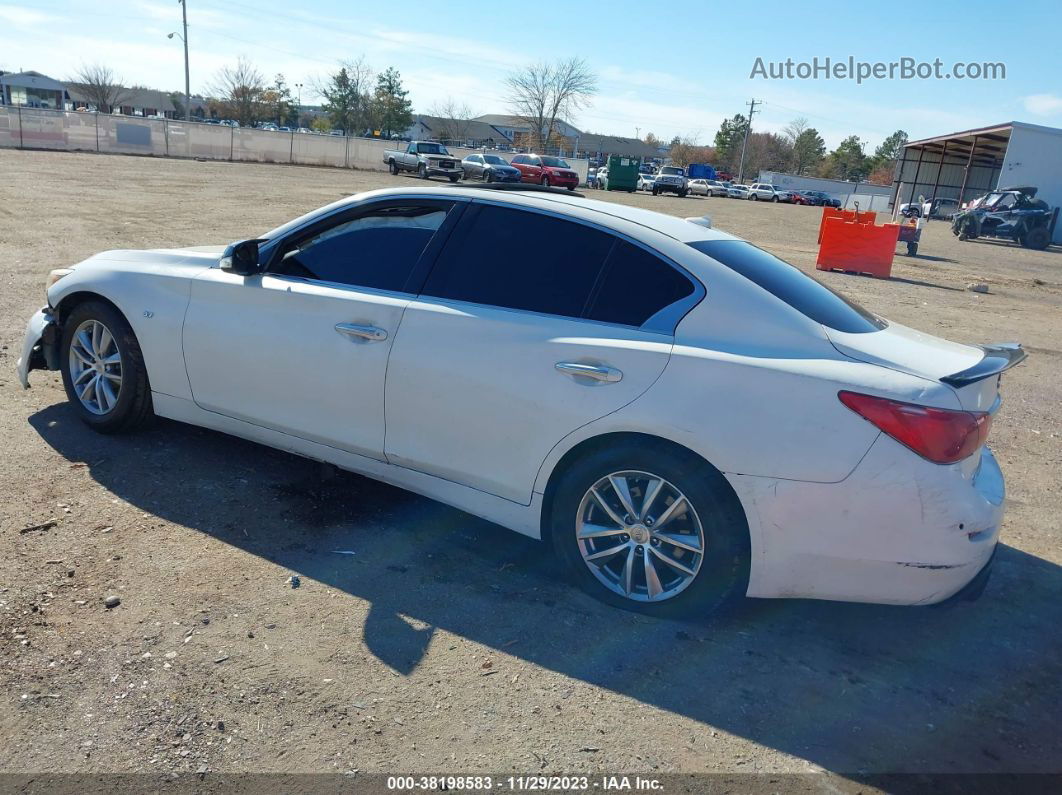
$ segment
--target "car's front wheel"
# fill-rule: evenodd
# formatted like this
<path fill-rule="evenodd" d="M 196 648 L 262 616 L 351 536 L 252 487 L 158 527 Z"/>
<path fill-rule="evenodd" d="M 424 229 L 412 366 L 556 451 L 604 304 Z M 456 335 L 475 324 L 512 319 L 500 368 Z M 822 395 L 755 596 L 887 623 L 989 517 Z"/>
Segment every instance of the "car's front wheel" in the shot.
<path fill-rule="evenodd" d="M 594 451 L 565 471 L 556 491 L 552 509 L 552 540 L 557 553 L 581 588 L 602 601 L 621 608 L 663 616 L 703 616 L 744 594 L 748 579 L 749 544 L 747 524 L 739 504 L 722 475 L 697 457 L 663 443 L 623 443 Z"/>
<path fill-rule="evenodd" d="M 111 306 L 99 301 L 88 301 L 75 307 L 64 321 L 61 342 L 61 372 L 68 399 L 81 419 L 95 430 L 106 433 L 129 430 L 145 423 L 153 416 L 150 389 L 141 349 L 133 331 L 123 316 Z"/>

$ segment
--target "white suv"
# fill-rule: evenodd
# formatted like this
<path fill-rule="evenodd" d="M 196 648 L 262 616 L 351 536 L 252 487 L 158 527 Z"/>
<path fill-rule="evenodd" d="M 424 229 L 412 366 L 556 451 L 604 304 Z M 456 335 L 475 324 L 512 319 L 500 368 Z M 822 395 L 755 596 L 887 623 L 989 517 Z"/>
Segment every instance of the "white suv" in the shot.
<path fill-rule="evenodd" d="M 748 199 L 752 201 L 763 200 L 767 200 L 775 202 L 792 202 L 793 197 L 791 192 L 777 188 L 771 184 L 767 183 L 755 183 L 749 187 Z"/>

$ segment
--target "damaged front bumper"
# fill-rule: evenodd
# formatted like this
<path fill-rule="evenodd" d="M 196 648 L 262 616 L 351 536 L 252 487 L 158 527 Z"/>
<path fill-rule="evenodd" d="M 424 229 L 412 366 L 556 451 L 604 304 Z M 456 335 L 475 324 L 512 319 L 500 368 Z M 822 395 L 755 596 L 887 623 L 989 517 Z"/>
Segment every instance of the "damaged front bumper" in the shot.
<path fill-rule="evenodd" d="M 36 369 L 59 370 L 59 329 L 50 307 L 44 307 L 33 315 L 28 323 L 23 344 L 22 354 L 17 363 L 18 379 L 24 388 L 29 388 L 29 371 Z"/>

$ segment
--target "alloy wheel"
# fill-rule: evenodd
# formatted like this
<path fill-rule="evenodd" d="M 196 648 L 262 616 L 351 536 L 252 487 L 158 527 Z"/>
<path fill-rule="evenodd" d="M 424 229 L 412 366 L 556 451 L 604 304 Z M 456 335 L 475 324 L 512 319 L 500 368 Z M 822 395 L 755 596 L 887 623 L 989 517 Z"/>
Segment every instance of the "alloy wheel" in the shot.
<path fill-rule="evenodd" d="M 704 530 L 693 506 L 681 490 L 664 478 L 648 472 L 629 470 L 612 473 L 598 480 L 584 495 L 579 505 L 576 520 L 577 545 L 584 562 L 596 579 L 612 592 L 631 600 L 642 602 L 660 602 L 674 597 L 693 583 L 700 569 L 705 549 Z"/>
<path fill-rule="evenodd" d="M 70 380 L 76 395 L 84 408 L 96 415 L 106 415 L 117 405 L 122 386 L 122 360 L 116 341 L 110 330 L 101 321 L 90 319 L 80 324 L 71 338 L 68 355 Z"/>

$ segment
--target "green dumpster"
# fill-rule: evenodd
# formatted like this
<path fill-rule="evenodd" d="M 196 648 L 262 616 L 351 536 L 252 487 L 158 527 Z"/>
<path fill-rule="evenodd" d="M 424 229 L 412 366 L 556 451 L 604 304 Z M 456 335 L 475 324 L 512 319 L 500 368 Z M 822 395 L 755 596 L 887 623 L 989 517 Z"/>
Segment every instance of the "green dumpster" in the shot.
<path fill-rule="evenodd" d="M 639 175 L 640 162 L 638 158 L 611 155 L 608 159 L 607 184 L 607 191 L 620 190 L 631 192 L 636 192 Z"/>

